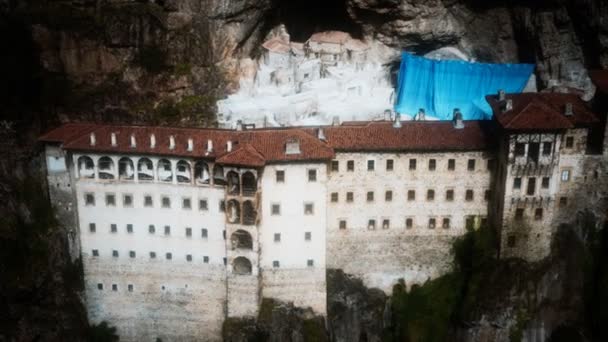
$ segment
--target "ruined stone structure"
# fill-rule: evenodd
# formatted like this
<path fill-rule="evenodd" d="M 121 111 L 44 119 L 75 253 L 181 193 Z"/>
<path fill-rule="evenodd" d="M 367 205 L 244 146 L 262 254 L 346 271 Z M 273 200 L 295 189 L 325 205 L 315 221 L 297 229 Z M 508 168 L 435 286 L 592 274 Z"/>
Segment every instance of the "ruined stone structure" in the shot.
<path fill-rule="evenodd" d="M 86 303 L 91 322 L 107 321 L 117 327 L 122 340 L 219 339 L 224 317 L 256 316 L 262 298 L 269 297 L 311 308 L 320 315 L 326 314 L 326 268 L 339 268 L 364 280 L 365 285 L 388 291 L 400 277 L 409 285 L 439 276 L 450 269 L 450 242 L 467 231 L 491 223 L 501 232 L 501 257 L 520 257 L 534 262 L 549 254 L 549 243 L 556 226 L 567 220 L 568 207 L 577 203 L 572 190 L 590 178 L 588 166 L 606 157 L 589 154 L 588 132 L 599 120 L 579 98 L 569 94 L 505 94 L 487 96 L 496 118 L 491 121 L 463 121 L 455 110 L 454 121 L 393 121 L 355 122 L 304 128 L 247 129 L 239 125 L 236 130 L 101 125 L 72 123 L 64 125 L 44 135 L 50 193 L 64 223 L 74 229 L 74 250 L 83 257 Z"/>

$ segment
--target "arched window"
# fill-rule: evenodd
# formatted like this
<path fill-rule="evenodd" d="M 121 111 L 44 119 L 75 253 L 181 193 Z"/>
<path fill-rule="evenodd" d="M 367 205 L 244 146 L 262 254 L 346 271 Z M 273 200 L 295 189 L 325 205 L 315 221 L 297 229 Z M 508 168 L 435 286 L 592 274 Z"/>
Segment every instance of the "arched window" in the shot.
<path fill-rule="evenodd" d="M 122 180 L 133 180 L 135 172 L 133 162 L 130 158 L 124 157 L 119 160 L 119 178 Z"/>
<path fill-rule="evenodd" d="M 82 156 L 78 158 L 78 168 L 80 177 L 87 178 L 94 178 L 95 175 L 94 164 L 93 160 L 90 157 L 86 156 Z"/>
<path fill-rule="evenodd" d="M 147 158 L 141 158 L 138 162 L 137 170 L 138 174 L 138 179 L 141 180 L 153 180 L 154 176 L 153 171 L 153 164 L 151 160 Z"/>
<path fill-rule="evenodd" d="M 257 182 L 255 177 L 253 173 L 248 171 L 249 172 L 245 172 L 242 176 L 242 181 L 243 195 L 246 196 L 254 196 L 257 191 Z"/>
<path fill-rule="evenodd" d="M 102 179 L 114 179 L 114 174 L 115 168 L 114 163 L 112 159 L 106 156 L 100 158 L 98 162 L 99 174 L 99 178 Z"/>
<path fill-rule="evenodd" d="M 173 181 L 172 180 L 173 175 L 170 161 L 166 159 L 160 159 L 158 162 L 157 171 L 158 169 L 158 176 L 160 181 L 169 182 Z"/>
<path fill-rule="evenodd" d="M 236 195 L 240 194 L 240 187 L 239 174 L 234 171 L 229 171 L 227 175 L 228 187 L 228 193 L 231 195 Z"/>
<path fill-rule="evenodd" d="M 238 230 L 233 233 L 232 234 L 230 239 L 232 248 L 233 250 L 238 248 L 241 249 L 252 249 L 253 247 L 253 241 L 251 236 L 247 231 L 243 230 Z"/>
<path fill-rule="evenodd" d="M 197 184 L 209 184 L 210 182 L 209 168 L 207 164 L 203 161 L 199 161 L 195 163 L 195 177 Z"/>
<path fill-rule="evenodd" d="M 238 257 L 234 259 L 233 264 L 233 273 L 240 275 L 250 275 L 252 272 L 252 265 L 250 261 L 247 258 L 243 257 Z"/>
<path fill-rule="evenodd" d="M 240 223 L 240 207 L 239 202 L 233 199 L 229 201 L 228 200 L 226 211 L 227 209 L 227 218 L 229 223 Z"/>
<path fill-rule="evenodd" d="M 180 183 L 190 183 L 191 179 L 191 169 L 190 165 L 187 161 L 183 160 L 181 160 L 177 162 L 176 169 L 177 182 Z"/>
<path fill-rule="evenodd" d="M 245 200 L 243 204 L 243 224 L 246 225 L 255 225 L 256 221 L 257 214 L 252 201 L 248 200 Z"/>
<path fill-rule="evenodd" d="M 226 179 L 225 179 L 223 167 L 219 165 L 214 165 L 213 172 L 214 185 L 226 185 Z"/>

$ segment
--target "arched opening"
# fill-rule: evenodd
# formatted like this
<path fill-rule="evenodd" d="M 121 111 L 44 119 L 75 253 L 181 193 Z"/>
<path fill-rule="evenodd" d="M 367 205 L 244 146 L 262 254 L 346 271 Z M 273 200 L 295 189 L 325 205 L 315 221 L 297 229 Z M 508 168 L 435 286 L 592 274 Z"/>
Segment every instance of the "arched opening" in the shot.
<path fill-rule="evenodd" d="M 158 161 L 158 165 L 157 167 L 159 180 L 162 181 L 168 182 L 172 181 L 173 173 L 172 174 L 171 164 L 169 160 L 165 159 L 161 159 Z"/>
<path fill-rule="evenodd" d="M 233 264 L 233 272 L 234 274 L 243 275 L 250 275 L 252 272 L 252 265 L 250 261 L 247 258 L 243 257 L 238 257 L 234 259 Z"/>
<path fill-rule="evenodd" d="M 124 180 L 133 180 L 135 172 L 133 162 L 130 158 L 124 157 L 119 160 L 119 179 Z"/>
<path fill-rule="evenodd" d="M 98 163 L 99 171 L 99 178 L 102 179 L 114 179 L 114 173 L 115 169 L 114 163 L 112 159 L 106 156 L 100 158 Z"/>
<path fill-rule="evenodd" d="M 233 199 L 227 202 L 227 218 L 229 223 L 240 223 L 240 207 L 239 202 Z"/>
<path fill-rule="evenodd" d="M 222 166 L 218 165 L 214 165 L 213 170 L 213 176 L 214 184 L 217 185 L 222 185 L 222 186 L 226 185 L 226 179 L 224 175 L 224 171 Z"/>
<path fill-rule="evenodd" d="M 93 160 L 90 157 L 86 156 L 82 156 L 78 158 L 78 168 L 80 177 L 87 178 L 94 178 L 95 175 L 94 164 Z"/>
<path fill-rule="evenodd" d="M 197 184 L 209 184 L 210 182 L 209 169 L 208 165 L 204 162 L 203 161 L 199 161 L 195 163 L 195 177 Z"/>
<path fill-rule="evenodd" d="M 180 183 L 190 183 L 191 181 L 191 168 L 190 164 L 186 161 L 185 160 L 181 160 L 177 162 L 176 168 L 176 172 L 177 182 Z"/>
<path fill-rule="evenodd" d="M 256 221 L 257 214 L 252 201 L 248 200 L 245 200 L 243 204 L 243 224 L 246 225 L 255 225 Z"/>
<path fill-rule="evenodd" d="M 141 180 L 153 180 L 154 176 L 153 171 L 153 164 L 151 160 L 147 158 L 141 158 L 138 162 L 138 169 L 137 167 L 138 175 L 138 179 Z"/>
<path fill-rule="evenodd" d="M 253 247 L 253 241 L 251 236 L 247 231 L 243 230 L 238 230 L 233 233 L 232 233 L 230 241 L 231 241 L 231 245 L 233 250 L 238 248 L 243 249 L 252 249 Z"/>
<path fill-rule="evenodd" d="M 243 195 L 246 196 L 254 196 L 257 191 L 257 182 L 255 177 L 253 173 L 248 171 L 249 172 L 245 172 L 242 176 L 242 181 Z"/>
<path fill-rule="evenodd" d="M 228 187 L 228 193 L 231 195 L 238 195 L 240 192 L 240 187 L 239 174 L 234 171 L 229 171 L 227 175 Z"/>

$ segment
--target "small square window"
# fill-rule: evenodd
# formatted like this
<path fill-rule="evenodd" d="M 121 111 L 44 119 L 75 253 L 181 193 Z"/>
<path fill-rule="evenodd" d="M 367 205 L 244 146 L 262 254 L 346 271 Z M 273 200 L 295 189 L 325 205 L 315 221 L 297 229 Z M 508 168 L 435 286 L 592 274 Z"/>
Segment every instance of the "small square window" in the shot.
<path fill-rule="evenodd" d="M 207 199 L 200 199 L 199 202 L 199 210 L 203 211 L 207 211 L 208 209 L 208 203 Z"/>
<path fill-rule="evenodd" d="M 119 254 L 117 250 L 113 250 L 112 252 L 112 256 L 116 258 L 120 255 Z"/>
<path fill-rule="evenodd" d="M 382 226 L 383 229 L 389 229 L 390 227 L 390 220 L 388 219 L 383 219 Z"/>
<path fill-rule="evenodd" d="M 469 189 L 467 189 L 465 195 L 465 200 L 468 201 L 473 201 L 474 199 L 474 194 L 473 190 Z"/>
<path fill-rule="evenodd" d="M 370 202 L 374 201 L 374 192 L 372 191 L 368 191 L 366 197 L 367 201 Z"/>
<path fill-rule="evenodd" d="M 522 179 L 520 177 L 516 177 L 515 179 L 514 177 L 513 185 L 513 189 L 521 189 Z"/>
<path fill-rule="evenodd" d="M 455 159 L 449 159 L 448 162 L 448 170 L 450 171 L 454 171 L 455 169 Z"/>
<path fill-rule="evenodd" d="M 450 227 L 450 219 L 448 218 L 443 218 L 442 225 L 443 228 L 445 229 L 449 229 Z"/>
<path fill-rule="evenodd" d="M 516 143 L 515 146 L 515 155 L 518 156 L 524 156 L 525 154 L 525 144 L 523 143 Z"/>
<path fill-rule="evenodd" d="M 376 221 L 374 219 L 370 219 L 369 221 L 368 219 L 368 229 L 370 230 L 374 230 L 376 227 Z"/>
<path fill-rule="evenodd" d="M 427 191 L 427 200 L 430 201 L 434 201 L 435 194 L 434 190 L 430 189 L 428 190 Z"/>
<path fill-rule="evenodd" d="M 446 191 L 446 201 L 453 201 L 454 197 L 454 190 L 450 189 Z"/>
<path fill-rule="evenodd" d="M 118 291 L 118 287 L 117 284 L 112 284 L 112 291 Z"/>
<path fill-rule="evenodd" d="M 133 225 L 131 224 L 127 224 L 126 227 L 127 233 L 133 233 Z"/>
<path fill-rule="evenodd" d="M 172 253 L 166 253 L 166 258 L 167 260 L 171 260 L 172 258 Z"/>
<path fill-rule="evenodd" d="M 102 283 L 98 283 L 97 285 L 97 289 L 99 290 L 103 290 L 103 284 Z"/>
<path fill-rule="evenodd" d="M 274 236 L 274 242 L 280 242 L 281 240 L 281 234 L 279 233 L 275 233 Z"/>
<path fill-rule="evenodd" d="M 275 174 L 277 184 L 278 183 L 283 183 L 285 180 L 285 171 L 283 170 L 277 170 Z"/>
<path fill-rule="evenodd" d="M 133 284 L 128 284 L 128 292 L 133 292 L 134 286 L 133 288 Z"/>
<path fill-rule="evenodd" d="M 201 237 L 204 238 L 208 238 L 208 230 L 206 228 L 202 228 L 201 231 Z"/>
<path fill-rule="evenodd" d="M 133 199 L 132 195 L 128 194 L 125 194 L 123 197 L 123 206 L 126 207 L 132 207 L 133 205 Z"/>
<path fill-rule="evenodd" d="M 88 206 L 94 206 L 95 204 L 95 199 L 94 194 L 90 193 L 86 193 L 88 194 L 85 194 L 85 205 Z"/>
<path fill-rule="evenodd" d="M 394 161 L 391 159 L 387 159 L 386 162 L 386 170 L 389 171 L 393 171 L 394 167 Z"/>
<path fill-rule="evenodd" d="M 375 169 L 375 161 L 373 160 L 368 160 L 367 163 L 367 170 L 370 171 L 374 171 Z"/>
<path fill-rule="evenodd" d="M 186 235 L 186 237 L 191 237 L 192 235 L 192 228 L 188 227 L 185 229 Z"/>
<path fill-rule="evenodd" d="M 385 201 L 389 202 L 392 201 L 393 195 L 392 191 L 389 190 L 385 192 Z"/>
<path fill-rule="evenodd" d="M 280 204 L 272 204 L 271 207 L 271 215 L 280 215 Z"/>
<path fill-rule="evenodd" d="M 275 260 L 272 262 L 273 268 L 279 268 L 280 266 L 280 265 L 279 261 Z"/>
<path fill-rule="evenodd" d="M 191 262 L 192 260 L 192 256 L 191 254 L 187 254 L 186 257 L 187 262 Z"/>
<path fill-rule="evenodd" d="M 171 202 L 169 197 L 163 196 L 161 199 L 162 207 L 165 208 L 170 208 L 171 206 Z"/>
<path fill-rule="evenodd" d="M 99 256 L 99 251 L 97 249 L 93 249 L 92 252 L 92 256 L 97 257 Z"/>
<path fill-rule="evenodd" d="M 561 207 L 565 207 L 567 204 L 567 197 L 560 197 L 559 202 L 559 206 Z"/>
<path fill-rule="evenodd" d="M 106 194 L 105 198 L 106 200 L 106 206 L 114 206 L 116 205 L 115 200 L 115 195 L 113 194 Z"/>
<path fill-rule="evenodd" d="M 314 213 L 314 207 L 313 203 L 305 203 L 304 206 L 304 214 L 307 215 L 313 215 Z"/>
<path fill-rule="evenodd" d="M 203 258 L 203 262 L 205 263 L 209 263 L 209 257 L 208 256 L 204 256 Z"/>
<path fill-rule="evenodd" d="M 489 201 L 491 196 L 491 190 L 488 189 L 484 191 L 484 199 L 485 201 Z"/>
<path fill-rule="evenodd" d="M 182 201 L 182 208 L 185 209 L 191 209 L 191 199 L 189 198 L 183 198 Z"/>
<path fill-rule="evenodd" d="M 96 231 L 96 224 L 94 223 L 90 223 L 89 226 L 89 230 L 91 233 L 95 233 Z"/>
<path fill-rule="evenodd" d="M 164 226 L 164 235 L 170 235 L 171 230 L 170 226 L 166 225 L 168 226 Z"/>
<path fill-rule="evenodd" d="M 467 169 L 470 171 L 474 171 L 475 169 L 475 159 L 469 159 L 467 165 Z"/>
<path fill-rule="evenodd" d="M 152 207 L 153 205 L 153 201 L 152 196 L 148 195 L 147 194 L 144 198 L 144 206 L 147 207 Z"/>
<path fill-rule="evenodd" d="M 307 262 L 307 266 L 309 267 L 313 267 L 314 265 L 314 260 L 312 259 L 308 259 Z"/>
<path fill-rule="evenodd" d="M 354 200 L 354 196 L 353 192 L 347 192 L 346 201 L 349 202 L 353 202 Z"/>
<path fill-rule="evenodd" d="M 546 156 L 551 154 L 552 144 L 551 142 L 543 142 L 542 149 L 542 154 Z"/>
<path fill-rule="evenodd" d="M 535 211 L 535 217 L 534 215 L 535 220 L 542 220 L 543 216 L 543 209 L 541 208 L 536 208 Z"/>
<path fill-rule="evenodd" d="M 524 215 L 524 209 L 522 208 L 517 208 L 515 214 L 515 219 L 518 220 L 522 220 Z"/>
<path fill-rule="evenodd" d="M 409 159 L 409 170 L 416 170 L 416 159 Z"/>
<path fill-rule="evenodd" d="M 308 172 L 308 181 L 311 182 L 316 182 L 317 180 L 317 170 L 315 169 L 309 169 Z"/>
<path fill-rule="evenodd" d="M 431 218 L 429 219 L 428 228 L 430 229 L 434 229 L 436 226 L 436 220 L 435 218 Z"/>
<path fill-rule="evenodd" d="M 135 258 L 136 256 L 136 252 L 134 251 L 129 251 L 129 257 L 131 258 Z"/>
<path fill-rule="evenodd" d="M 155 259 L 156 257 L 156 253 L 154 252 L 150 252 L 149 255 L 150 259 Z"/>
<path fill-rule="evenodd" d="M 117 233 L 117 226 L 116 224 L 112 224 L 110 225 L 111 231 L 111 233 Z"/>
<path fill-rule="evenodd" d="M 414 201 L 415 199 L 415 190 L 408 190 L 408 191 L 407 195 L 408 201 Z"/>
<path fill-rule="evenodd" d="M 305 241 L 310 241 L 311 239 L 311 232 L 305 232 Z"/>
<path fill-rule="evenodd" d="M 353 160 L 349 160 L 348 162 L 347 160 L 347 171 L 354 171 L 354 162 Z"/>
<path fill-rule="evenodd" d="M 550 178 L 548 177 L 544 177 L 542 178 L 541 187 L 544 189 L 548 189 L 550 184 Z"/>
<path fill-rule="evenodd" d="M 436 170 L 436 159 L 430 159 L 428 164 L 428 168 L 431 172 L 432 171 Z"/>
<path fill-rule="evenodd" d="M 566 136 L 566 148 L 572 148 L 574 144 L 574 138 L 572 136 L 568 136 L 567 138 Z"/>
<path fill-rule="evenodd" d="M 335 160 L 331 161 L 331 171 L 336 172 L 340 171 L 339 170 L 339 161 Z"/>
<path fill-rule="evenodd" d="M 155 226 L 153 225 L 149 225 L 149 232 L 150 234 L 154 234 L 155 232 Z"/>
<path fill-rule="evenodd" d="M 337 192 L 333 192 L 332 194 L 331 192 L 331 202 L 338 202 L 338 194 Z"/>
<path fill-rule="evenodd" d="M 339 220 L 339 229 L 346 229 L 347 227 L 347 221 L 345 220 Z"/>

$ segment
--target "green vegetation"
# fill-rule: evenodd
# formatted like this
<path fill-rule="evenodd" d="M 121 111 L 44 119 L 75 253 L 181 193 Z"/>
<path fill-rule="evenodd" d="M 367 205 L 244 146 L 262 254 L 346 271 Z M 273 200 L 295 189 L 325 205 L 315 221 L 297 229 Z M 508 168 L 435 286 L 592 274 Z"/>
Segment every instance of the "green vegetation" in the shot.
<path fill-rule="evenodd" d="M 518 342 L 522 341 L 523 335 L 523 331 L 528 322 L 529 322 L 530 318 L 528 314 L 525 309 L 520 309 L 517 313 L 516 320 L 516 324 L 512 326 L 509 332 L 509 338 L 510 342 Z"/>
<path fill-rule="evenodd" d="M 114 342 L 119 341 L 119 337 L 116 333 L 116 327 L 109 326 L 107 322 L 104 321 L 97 325 L 93 325 L 89 326 L 87 333 L 88 341 L 91 342 Z"/>

